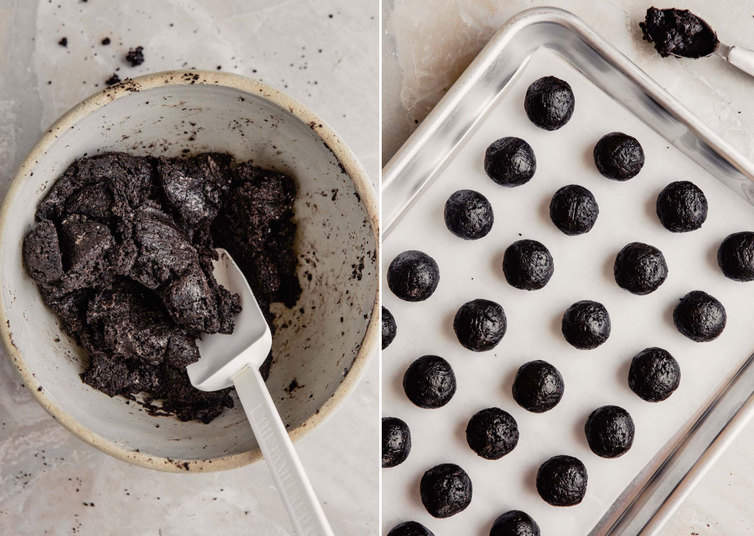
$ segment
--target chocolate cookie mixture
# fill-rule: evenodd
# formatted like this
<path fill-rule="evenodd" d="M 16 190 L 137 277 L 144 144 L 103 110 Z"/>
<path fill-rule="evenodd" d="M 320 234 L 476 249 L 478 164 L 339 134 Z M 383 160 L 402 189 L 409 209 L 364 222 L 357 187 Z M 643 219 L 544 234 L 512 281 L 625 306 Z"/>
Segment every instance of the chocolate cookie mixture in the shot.
<path fill-rule="evenodd" d="M 387 279 L 390 290 L 398 297 L 404 300 L 414 302 L 426 300 L 433 294 L 439 284 L 440 276 L 439 267 L 434 259 L 425 253 L 417 250 L 409 250 L 401 253 L 395 257 L 388 267 Z"/>
<path fill-rule="evenodd" d="M 708 23 L 688 10 L 672 9 L 659 9 L 652 7 L 647 10 L 645 21 L 639 23 L 644 39 L 653 44 L 658 53 L 664 57 L 671 55 L 689 58 L 698 58 L 706 56 L 714 52 L 719 42 L 716 34 Z"/>
<path fill-rule="evenodd" d="M 410 453 L 411 449 L 411 435 L 410 430 L 406 422 L 401 419 L 394 417 L 382 418 L 382 467 L 387 468 L 394 467 L 404 462 Z"/>
<path fill-rule="evenodd" d="M 472 483 L 467 473 L 456 464 L 446 463 L 434 467 L 425 472 L 420 483 L 420 493 L 422 502 L 430 515 L 436 518 L 445 518 L 450 517 L 466 509 L 472 500 Z"/>
<path fill-rule="evenodd" d="M 645 162 L 645 157 L 642 146 L 636 138 L 620 132 L 612 132 L 602 137 L 594 147 L 593 154 L 596 167 L 603 176 L 609 179 L 620 181 L 626 181 L 636 176 L 641 170 Z"/>
<path fill-rule="evenodd" d="M 525 96 L 524 107 L 527 115 L 532 122 L 539 127 L 549 131 L 554 131 L 564 126 L 570 119 L 573 113 L 575 105 L 575 98 L 570 85 L 565 81 L 553 76 L 546 76 L 535 81 L 528 88 Z"/>
<path fill-rule="evenodd" d="M 494 301 L 483 299 L 476 299 L 462 305 L 455 314 L 453 325 L 454 331 L 461 345 L 470 350 L 478 352 L 491 350 L 501 341 L 507 331 L 507 319 L 503 307 Z"/>
<path fill-rule="evenodd" d="M 129 49 L 128 53 L 126 54 L 125 59 L 132 67 L 140 66 L 144 61 L 143 46 L 137 46 L 137 47 Z"/>
<path fill-rule="evenodd" d="M 441 407 L 448 403 L 456 392 L 456 377 L 450 364 L 442 357 L 431 355 L 425 355 L 415 360 L 406 371 L 403 378 L 403 386 L 407 396 L 414 404 L 421 408 L 432 409 Z"/>
<path fill-rule="evenodd" d="M 560 401 L 564 393 L 564 380 L 559 371 L 552 365 L 542 360 L 535 360 L 523 364 L 517 371 L 512 388 L 512 396 L 519 405 L 530 412 L 541 413 L 548 411 L 556 406 Z"/>
<path fill-rule="evenodd" d="M 387 536 L 434 536 L 434 533 L 419 523 L 414 521 L 410 521 L 406 522 L 402 522 L 391 529 Z"/>
<path fill-rule="evenodd" d="M 484 158 L 484 168 L 487 175 L 496 183 L 508 187 L 514 187 L 522 185 L 531 180 L 536 171 L 536 159 L 533 149 L 525 140 L 515 137 L 503 137 L 490 144 L 486 150 Z"/>
<path fill-rule="evenodd" d="M 295 185 L 291 177 L 234 161 L 229 154 L 207 153 L 190 158 L 138 157 L 122 153 L 107 153 L 75 161 L 60 177 L 37 208 L 36 223 L 23 242 L 23 259 L 27 270 L 36 283 L 46 304 L 57 314 L 62 328 L 89 353 L 90 362 L 81 379 L 109 396 L 122 395 L 133 398 L 142 392 L 151 411 L 160 414 L 173 414 L 182 420 L 198 420 L 208 423 L 233 404 L 229 389 L 206 393 L 193 388 L 184 367 L 200 358 L 195 339 L 203 334 L 233 332 L 235 315 L 240 311 L 239 298 L 218 284 L 211 273 L 216 246 L 227 249 L 242 269 L 271 325 L 270 302 L 280 302 L 293 307 L 300 294 L 293 243 L 296 227 L 292 220 Z M 261 370 L 266 378 L 272 359 L 269 355 Z"/>
<path fill-rule="evenodd" d="M 459 190 L 452 194 L 446 202 L 444 210 L 444 218 L 447 228 L 455 235 L 466 240 L 475 240 L 486 236 L 490 231 L 494 222 L 494 215 L 491 204 L 485 196 L 473 190 Z"/>
<path fill-rule="evenodd" d="M 582 502 L 586 492 L 588 477 L 586 468 L 582 462 L 577 458 L 565 455 L 558 455 L 552 457 L 543 463 L 538 470 L 536 477 L 536 486 L 540 495 L 545 501 L 554 506 L 573 506 Z"/>
<path fill-rule="evenodd" d="M 466 430 L 466 437 L 469 447 L 481 457 L 491 460 L 499 459 L 512 451 L 518 443 L 519 437 L 519 429 L 516 421 L 508 412 L 496 407 L 491 407 L 478 412 L 469 420 Z"/>

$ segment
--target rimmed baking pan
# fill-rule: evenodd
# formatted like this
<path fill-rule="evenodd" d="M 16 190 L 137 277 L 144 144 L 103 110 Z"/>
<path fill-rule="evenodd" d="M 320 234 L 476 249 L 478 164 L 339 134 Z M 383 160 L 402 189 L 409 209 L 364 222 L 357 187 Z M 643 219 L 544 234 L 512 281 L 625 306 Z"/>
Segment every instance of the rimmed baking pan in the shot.
<path fill-rule="evenodd" d="M 384 527 L 413 518 L 439 533 L 464 532 L 486 536 L 495 517 L 510 508 L 528 510 L 547 534 L 656 534 L 688 492 L 754 412 L 751 324 L 754 319 L 748 285 L 723 278 L 714 258 L 717 246 L 728 233 L 754 228 L 754 170 L 750 164 L 612 46 L 571 13 L 545 7 L 519 13 L 500 30 L 383 170 L 384 273 L 390 261 L 403 250 L 421 249 L 437 260 L 442 275 L 437 292 L 423 303 L 401 301 L 384 286 L 384 303 L 397 319 L 398 335 L 383 358 L 383 415 L 403 418 L 412 430 L 414 447 L 406 463 L 383 471 Z M 474 498 L 467 510 L 448 519 L 432 519 L 419 501 L 419 481 L 424 471 L 443 461 L 457 463 L 468 471 L 474 485 Z M 653 405 L 638 398 L 627 386 L 628 363 L 634 354 L 648 346 L 663 346 L 679 359 L 683 375 L 681 386 L 667 401 Z M 633 240 L 651 243 L 665 252 L 671 274 L 660 289 L 648 296 L 635 296 L 617 287 L 611 266 L 620 247 Z M 586 497 L 580 506 L 560 510 L 543 503 L 533 485 L 538 464 L 554 454 L 571 454 L 583 460 L 591 477 Z M 452 317 L 462 303 L 479 297 L 502 303 L 509 320 L 508 334 L 494 350 L 476 354 L 461 347 L 452 331 Z M 458 381 L 458 392 L 447 406 L 433 411 L 411 405 L 400 383 L 411 361 L 424 354 L 442 355 L 453 365 Z M 709 218 L 701 230 L 680 235 L 663 229 L 653 211 L 658 192 L 672 180 L 689 179 L 701 187 L 710 201 Z M 523 96 L 529 83 L 550 73 L 568 81 L 574 89 L 577 108 L 570 123 L 557 132 L 545 132 L 529 122 L 523 110 Z M 565 376 L 566 394 L 556 408 L 540 416 L 526 412 L 513 401 L 510 390 L 517 366 L 536 358 L 554 363 Z M 543 290 L 528 293 L 508 286 L 500 268 L 504 248 L 523 236 L 545 242 L 555 258 L 555 276 Z M 604 404 L 620 404 L 633 414 L 637 431 L 633 448 L 621 458 L 608 460 L 593 455 L 583 436 L 584 421 L 591 410 Z M 710 343 L 694 343 L 680 335 L 672 323 L 672 309 L 682 295 L 699 287 L 723 301 L 730 319 L 723 336 Z M 476 411 L 494 405 L 509 411 L 518 421 L 521 437 L 515 450 L 494 463 L 477 457 L 465 442 L 465 424 Z M 505 189 L 488 180 L 481 165 L 486 145 L 505 135 L 527 139 L 537 155 L 538 169 L 534 179 L 521 188 Z M 580 299 L 596 299 L 605 303 L 614 321 L 610 341 L 592 352 L 574 350 L 560 336 L 560 317 L 567 306 Z M 624 184 L 606 180 L 596 170 L 590 154 L 601 135 L 617 129 L 637 137 L 645 148 L 647 164 L 638 177 Z M 546 208 L 555 189 L 573 182 L 590 188 L 600 204 L 600 218 L 591 233 L 577 237 L 564 236 L 550 223 Z M 443 224 L 443 205 L 450 194 L 464 187 L 482 192 L 494 206 L 496 222 L 490 235 L 468 243 L 450 234 Z"/>

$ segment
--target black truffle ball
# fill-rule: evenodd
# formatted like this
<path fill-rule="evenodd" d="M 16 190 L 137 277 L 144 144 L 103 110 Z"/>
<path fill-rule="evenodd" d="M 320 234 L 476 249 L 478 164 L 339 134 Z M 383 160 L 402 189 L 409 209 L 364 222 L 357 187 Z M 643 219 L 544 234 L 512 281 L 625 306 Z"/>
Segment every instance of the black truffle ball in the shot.
<path fill-rule="evenodd" d="M 507 324 L 505 312 L 502 306 L 492 301 L 484 299 L 476 299 L 462 305 L 458 310 L 454 318 L 453 327 L 459 341 L 464 347 L 473 351 L 485 351 L 494 348 L 502 339 L 506 332 Z"/>
<path fill-rule="evenodd" d="M 551 201 L 549 209 L 552 222 L 564 233 L 568 235 L 577 235 L 586 233 L 591 230 L 596 221 L 599 214 L 599 207 L 592 193 L 584 187 L 577 185 L 568 185 L 557 190 Z"/>
<path fill-rule="evenodd" d="M 564 394 L 564 381 L 560 373 L 553 365 L 541 360 L 535 360 L 524 364 L 519 368 L 515 377 L 512 389 L 513 397 L 520 406 L 531 412 L 540 413 L 550 410 L 558 404 Z"/>
<path fill-rule="evenodd" d="M 594 157 L 595 163 L 600 173 L 607 178 L 622 181 L 629 180 L 638 174 L 643 166 L 645 161 L 643 149 L 637 139 L 621 132 L 613 132 L 602 137 L 594 147 Z"/>
<path fill-rule="evenodd" d="M 554 261 L 551 254 L 545 246 L 536 240 L 523 239 L 515 242 L 506 249 L 503 260 L 503 271 L 508 282 L 516 288 L 524 290 L 534 290 L 543 288 L 549 281 L 554 271 Z"/>
<path fill-rule="evenodd" d="M 540 530 L 538 525 L 529 515 L 524 512 L 516 510 L 512 510 L 500 515 L 494 522 L 490 531 L 490 536 L 540 536 Z"/>
<path fill-rule="evenodd" d="M 382 308 L 382 348 L 383 350 L 387 348 L 395 338 L 397 331 L 396 321 L 391 313 L 384 305 Z"/>
<path fill-rule="evenodd" d="M 678 181 L 671 183 L 662 190 L 658 196 L 656 204 L 656 212 L 659 219 L 665 228 L 673 232 L 689 232 L 700 228 L 707 218 L 708 206 L 707 200 L 702 190 L 689 181 Z"/>
<path fill-rule="evenodd" d="M 486 459 L 493 460 L 499 459 L 513 450 L 518 443 L 519 433 L 516 421 L 508 412 L 495 407 L 478 411 L 469 421 L 466 430 L 467 443 L 478 455 Z"/>
<path fill-rule="evenodd" d="M 414 521 L 408 521 L 395 526 L 389 531 L 387 536 L 436 536 L 431 531 L 419 523 Z"/>
<path fill-rule="evenodd" d="M 444 210 L 444 217 L 447 228 L 454 234 L 466 240 L 478 239 L 487 235 L 491 229 L 494 222 L 494 217 L 492 207 L 486 197 L 474 190 L 459 190 L 452 194 L 446 202 Z"/>
<path fill-rule="evenodd" d="M 673 319 L 678 330 L 687 337 L 697 342 L 708 342 L 719 336 L 725 328 L 727 317 L 724 306 L 715 298 L 704 292 L 699 290 L 690 292 L 682 298 L 673 311 Z"/>
<path fill-rule="evenodd" d="M 572 89 L 568 83 L 553 76 L 548 76 L 539 79 L 532 83 L 527 90 L 524 102 L 525 111 L 532 122 L 539 127 L 551 131 L 559 129 L 569 121 L 573 113 L 575 105 L 575 99 Z"/>
<path fill-rule="evenodd" d="M 411 449 L 411 436 L 409 427 L 403 420 L 394 417 L 382 418 L 382 468 L 394 467 L 405 461 L 409 454 Z"/>
<path fill-rule="evenodd" d="M 549 459 L 540 466 L 536 478 L 536 487 L 541 497 L 548 503 L 554 506 L 572 506 L 580 503 L 585 495 L 588 480 L 586 468 L 582 462 L 576 458 L 564 455 L 558 455 Z"/>
<path fill-rule="evenodd" d="M 404 389 L 409 399 L 419 407 L 431 409 L 441 407 L 450 401 L 456 390 L 456 379 L 453 371 L 449 363 L 441 357 L 432 355 L 427 355 L 417 359 L 409 366 L 404 375 L 403 382 Z"/>
<path fill-rule="evenodd" d="M 458 465 L 446 463 L 434 467 L 425 472 L 420 483 L 420 493 L 422 502 L 429 513 L 435 518 L 446 518 L 454 515 L 462 511 L 470 504 L 472 497 L 472 483 L 466 472 Z"/>
<path fill-rule="evenodd" d="M 627 452 L 633 444 L 635 429 L 632 418 L 626 410 L 620 407 L 612 405 L 608 405 L 595 409 L 587 419 L 585 426 L 585 433 L 589 446 L 594 453 L 603 458 L 613 458 L 621 456 Z"/>
<path fill-rule="evenodd" d="M 387 276 L 388 286 L 395 295 L 403 300 L 415 302 L 428 299 L 437 288 L 440 277 L 439 267 L 433 258 L 423 252 L 414 250 L 408 250 L 395 257 L 389 266 Z"/>
<path fill-rule="evenodd" d="M 717 253 L 717 261 L 724 275 L 731 279 L 739 281 L 750 281 L 754 280 L 754 233 L 750 232 L 737 232 L 726 237 L 721 244 Z"/>
<path fill-rule="evenodd" d="M 573 304 L 565 311 L 562 321 L 562 332 L 566 340 L 573 346 L 580 349 L 593 349 L 604 343 L 609 337 L 611 328 L 610 317 L 604 305 L 596 301 L 583 300 Z"/>
<path fill-rule="evenodd" d="M 679 386 L 681 375 L 680 366 L 670 353 L 661 348 L 651 347 L 643 350 L 633 358 L 630 367 L 628 378 L 629 387 L 643 400 L 651 402 L 657 402 L 667 399 Z"/>
<path fill-rule="evenodd" d="M 510 187 L 519 186 L 526 183 L 534 176 L 536 169 L 536 159 L 532 148 L 526 141 L 515 137 L 505 137 L 493 142 L 486 150 L 484 162 L 484 167 L 487 174 L 492 180 L 501 185 Z"/>
<path fill-rule="evenodd" d="M 645 295 L 655 291 L 666 280 L 668 273 L 668 268 L 664 257 L 661 251 L 650 245 L 637 242 L 632 242 L 625 246 L 617 255 L 614 265 L 614 277 L 619 286 L 634 294 Z"/>

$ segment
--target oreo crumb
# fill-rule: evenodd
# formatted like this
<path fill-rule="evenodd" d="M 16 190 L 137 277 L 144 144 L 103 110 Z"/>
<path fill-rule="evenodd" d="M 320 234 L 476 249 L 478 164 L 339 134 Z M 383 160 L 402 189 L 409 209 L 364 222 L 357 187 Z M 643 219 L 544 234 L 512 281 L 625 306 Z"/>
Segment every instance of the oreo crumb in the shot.
<path fill-rule="evenodd" d="M 143 46 L 138 46 L 135 48 L 129 49 L 128 53 L 126 54 L 125 59 L 132 67 L 140 66 L 144 61 Z"/>

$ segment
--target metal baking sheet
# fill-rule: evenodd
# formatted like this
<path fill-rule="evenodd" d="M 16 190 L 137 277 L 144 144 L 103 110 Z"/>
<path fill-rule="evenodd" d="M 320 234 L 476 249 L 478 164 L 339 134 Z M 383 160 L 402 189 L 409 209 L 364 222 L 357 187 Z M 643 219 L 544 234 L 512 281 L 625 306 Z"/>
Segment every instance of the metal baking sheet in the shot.
<path fill-rule="evenodd" d="M 536 519 L 545 534 L 657 534 L 676 506 L 753 413 L 754 368 L 751 364 L 754 287 L 724 279 L 715 262 L 716 245 L 730 232 L 754 228 L 752 167 L 632 64 L 570 13 L 550 8 L 525 11 L 503 27 L 383 171 L 384 266 L 405 249 L 421 249 L 437 259 L 442 275 L 437 292 L 424 303 L 401 302 L 384 286 L 383 301 L 396 317 L 399 334 L 383 356 L 383 415 L 404 418 L 412 430 L 414 447 L 406 463 L 383 471 L 383 506 L 385 530 L 405 519 L 419 520 L 438 534 L 466 533 L 486 535 L 494 518 L 508 509 L 524 509 Z M 474 499 L 467 510 L 449 519 L 435 520 L 422 508 L 417 485 L 425 470 L 442 461 L 464 466 L 474 484 Z M 626 379 L 630 357 L 647 346 L 664 346 L 680 361 L 683 377 L 680 388 L 665 402 L 650 405 L 628 390 Z M 508 334 L 494 351 L 476 354 L 460 347 L 451 329 L 453 314 L 463 302 L 482 296 L 503 304 L 509 319 Z M 660 247 L 669 262 L 670 276 L 660 289 L 647 296 L 633 296 L 615 285 L 611 268 L 617 250 L 635 239 Z M 403 372 L 415 358 L 427 354 L 441 355 L 453 364 L 459 388 L 453 400 L 442 409 L 424 410 L 411 405 L 400 386 Z M 653 213 L 656 195 L 668 182 L 689 178 L 704 190 L 710 203 L 709 218 L 701 230 L 681 235 L 665 231 Z M 546 505 L 533 487 L 536 470 L 544 460 L 557 453 L 580 457 L 589 472 L 589 487 L 582 505 L 563 509 Z M 541 131 L 526 119 L 522 104 L 526 87 L 538 77 L 551 74 L 569 81 L 576 95 L 576 110 L 570 123 L 558 132 Z M 527 413 L 514 402 L 509 391 L 517 367 L 531 359 L 544 359 L 558 366 L 566 381 L 566 394 L 556 409 L 541 415 Z M 694 343 L 677 333 L 670 314 L 678 298 L 697 287 L 712 293 L 726 305 L 730 321 L 723 335 L 711 343 Z M 514 451 L 497 462 L 480 459 L 465 445 L 465 423 L 479 409 L 496 405 L 511 413 L 519 423 L 522 438 Z M 515 189 L 501 188 L 487 178 L 481 166 L 485 147 L 496 139 L 509 134 L 527 139 L 538 156 L 538 172 L 529 184 Z M 593 409 L 604 404 L 620 404 L 633 415 L 637 429 L 635 444 L 626 456 L 608 461 L 590 452 L 583 435 L 584 420 Z M 555 276 L 542 291 L 522 292 L 507 285 L 501 271 L 502 251 L 521 236 L 545 242 L 555 258 Z M 480 241 L 465 242 L 446 231 L 442 217 L 444 202 L 453 191 L 463 188 L 477 189 L 491 200 L 497 218 L 491 234 Z M 590 153 L 599 136 L 617 129 L 638 137 L 644 147 L 648 162 L 638 177 L 624 184 L 602 178 L 594 167 Z M 610 340 L 594 351 L 579 351 L 567 345 L 558 330 L 564 308 L 581 298 L 605 302 L 614 323 Z M 602 211 L 592 232 L 575 238 L 563 235 L 550 223 L 546 208 L 554 190 L 570 182 L 584 185 L 594 193 Z"/>

